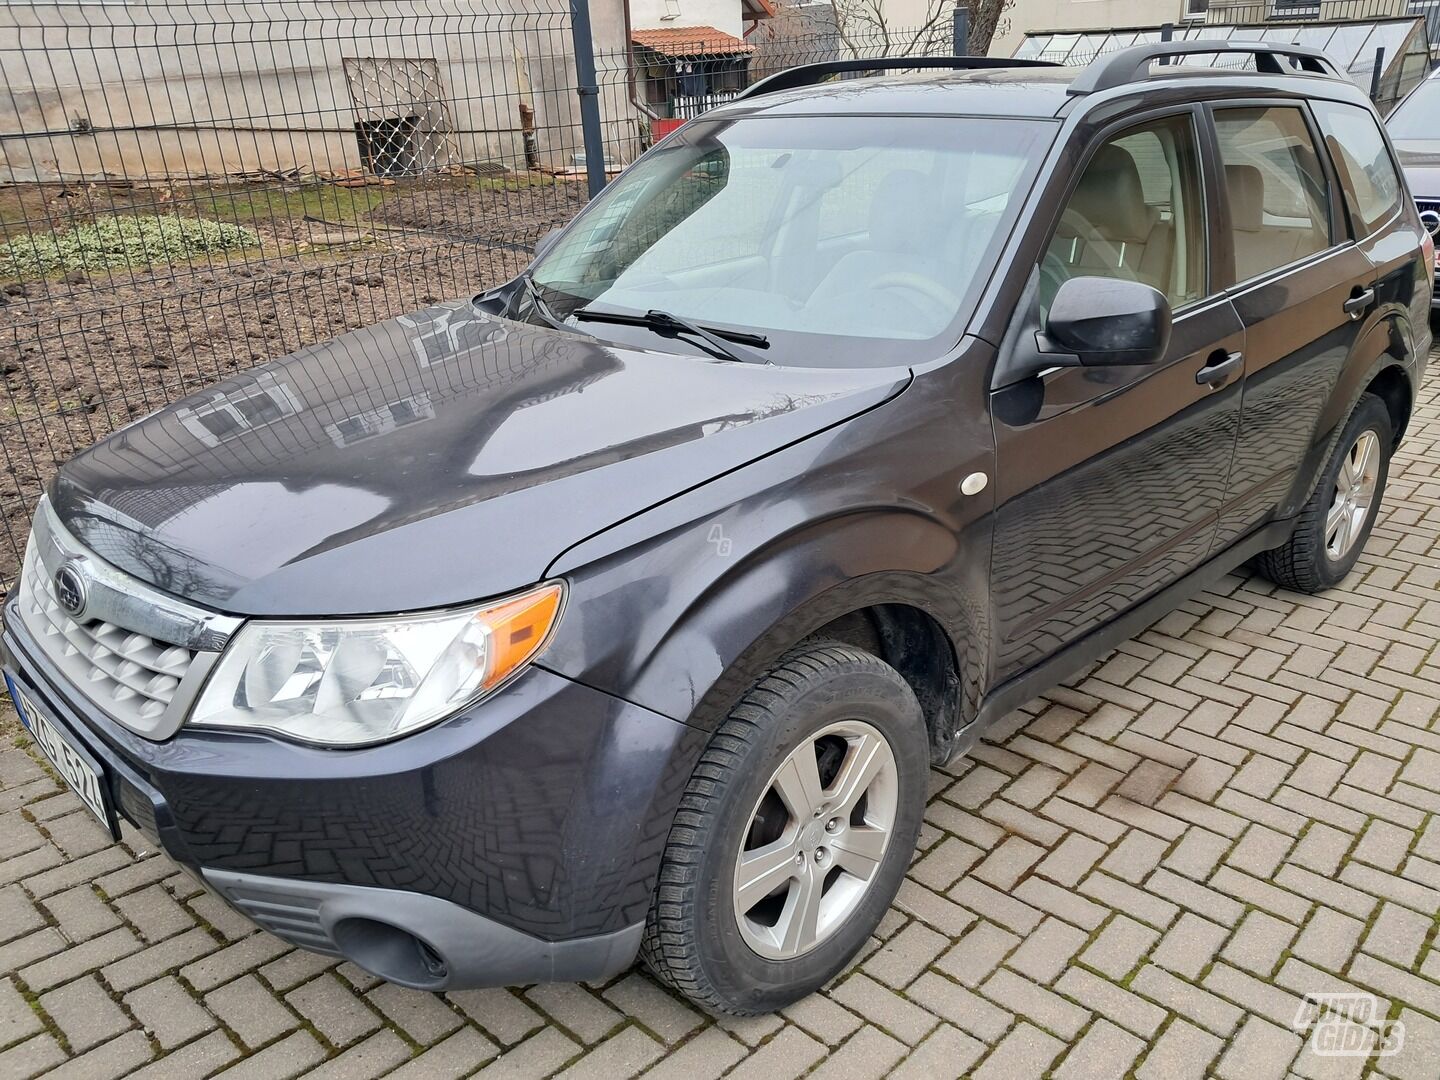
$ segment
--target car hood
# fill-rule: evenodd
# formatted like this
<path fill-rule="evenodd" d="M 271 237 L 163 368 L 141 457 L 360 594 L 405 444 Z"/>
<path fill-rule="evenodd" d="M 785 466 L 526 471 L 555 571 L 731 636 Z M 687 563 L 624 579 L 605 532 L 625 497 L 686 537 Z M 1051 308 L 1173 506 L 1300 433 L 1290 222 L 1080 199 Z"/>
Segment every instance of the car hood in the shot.
<path fill-rule="evenodd" d="M 1413 196 L 1420 199 L 1440 199 L 1440 140 L 1406 140 L 1395 143 L 1397 153 Z"/>
<path fill-rule="evenodd" d="M 909 382 L 905 369 L 838 370 L 746 364 L 636 349 L 495 318 L 460 300 L 365 328 L 246 372 L 127 426 L 64 465 L 50 491 L 55 510 L 69 530 L 104 559 L 153 586 L 236 615 L 294 616 L 379 613 L 443 606 L 499 595 L 542 579 L 550 563 L 566 548 L 633 514 L 883 402 Z"/>

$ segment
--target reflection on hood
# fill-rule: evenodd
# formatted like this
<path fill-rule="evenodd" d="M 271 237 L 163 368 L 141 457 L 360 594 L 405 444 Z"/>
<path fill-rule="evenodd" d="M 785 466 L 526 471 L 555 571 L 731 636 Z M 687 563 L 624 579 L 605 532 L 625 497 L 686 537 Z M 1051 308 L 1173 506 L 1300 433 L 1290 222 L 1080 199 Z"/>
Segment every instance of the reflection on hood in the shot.
<path fill-rule="evenodd" d="M 357 331 L 227 380 L 115 433 L 61 469 L 54 492 L 55 508 L 70 529 L 102 557 L 156 586 L 223 609 L 244 613 L 358 612 L 434 606 L 491 595 L 535 581 L 563 548 L 651 505 L 884 399 L 896 381 L 895 372 L 776 368 L 609 346 L 589 338 L 501 320 L 458 300 Z"/>

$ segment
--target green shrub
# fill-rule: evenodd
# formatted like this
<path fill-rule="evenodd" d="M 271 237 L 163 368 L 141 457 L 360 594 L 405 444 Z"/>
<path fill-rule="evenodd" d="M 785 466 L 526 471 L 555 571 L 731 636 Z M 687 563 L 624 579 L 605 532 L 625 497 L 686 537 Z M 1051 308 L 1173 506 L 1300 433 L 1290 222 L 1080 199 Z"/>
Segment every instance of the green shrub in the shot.
<path fill-rule="evenodd" d="M 170 214 L 103 217 L 91 223 L 59 232 L 26 234 L 0 246 L 0 276 L 35 277 L 71 270 L 100 270 L 119 267 L 137 268 L 189 259 L 210 252 L 223 251 L 255 245 L 259 239 L 253 231 L 237 225 Z"/>

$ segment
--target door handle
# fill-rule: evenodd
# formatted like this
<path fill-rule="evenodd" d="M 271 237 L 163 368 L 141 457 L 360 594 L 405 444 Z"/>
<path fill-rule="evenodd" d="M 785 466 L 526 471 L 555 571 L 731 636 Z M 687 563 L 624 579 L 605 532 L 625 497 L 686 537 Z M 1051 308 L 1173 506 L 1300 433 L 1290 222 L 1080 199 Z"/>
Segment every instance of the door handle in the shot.
<path fill-rule="evenodd" d="M 1344 301 L 1342 306 L 1345 313 L 1352 319 L 1358 319 L 1373 304 L 1375 297 L 1375 289 L 1371 287 L 1363 290 L 1354 292 L 1351 297 Z"/>
<path fill-rule="evenodd" d="M 1209 385 L 1216 389 L 1241 368 L 1245 359 L 1241 351 L 1229 352 L 1218 351 L 1210 356 L 1206 366 L 1197 371 L 1195 377 L 1196 385 Z"/>

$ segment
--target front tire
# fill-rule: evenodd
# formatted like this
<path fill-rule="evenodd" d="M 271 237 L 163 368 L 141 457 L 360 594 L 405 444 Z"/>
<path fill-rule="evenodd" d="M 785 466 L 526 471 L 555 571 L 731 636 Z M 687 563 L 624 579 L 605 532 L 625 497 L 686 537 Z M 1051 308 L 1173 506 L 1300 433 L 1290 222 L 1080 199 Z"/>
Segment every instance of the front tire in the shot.
<path fill-rule="evenodd" d="M 1355 565 L 1372 530 L 1385 489 L 1394 438 L 1389 412 L 1382 399 L 1367 393 L 1360 398 L 1315 489 L 1302 510 L 1289 542 L 1256 557 L 1255 567 L 1272 582 L 1295 591 L 1316 593 L 1339 584 Z"/>
<path fill-rule="evenodd" d="M 743 697 L 714 735 L 693 773 L 669 836 L 640 954 L 660 979 L 712 1011 L 744 1016 L 777 1010 L 818 989 L 846 966 L 865 943 L 889 907 L 908 867 L 923 815 L 929 760 L 927 731 L 916 696 L 897 671 L 870 653 L 837 642 L 816 640 L 793 649 Z"/>

